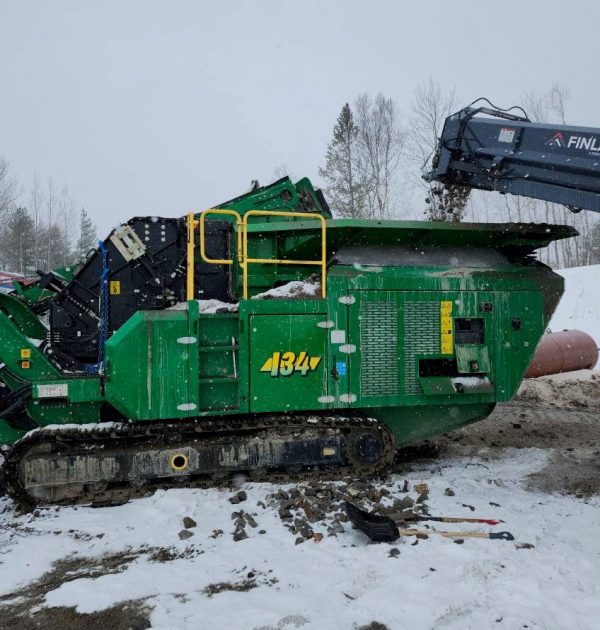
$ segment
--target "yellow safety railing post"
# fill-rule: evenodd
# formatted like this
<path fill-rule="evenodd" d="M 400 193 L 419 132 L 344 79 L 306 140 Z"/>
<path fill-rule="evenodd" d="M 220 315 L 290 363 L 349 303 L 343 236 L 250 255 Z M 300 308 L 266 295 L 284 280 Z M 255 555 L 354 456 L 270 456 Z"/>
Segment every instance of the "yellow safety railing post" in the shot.
<path fill-rule="evenodd" d="M 236 220 L 237 242 L 237 260 L 242 270 L 243 288 L 243 298 L 248 299 L 248 264 L 279 264 L 312 265 L 321 267 L 322 285 L 321 289 L 322 297 L 326 298 L 327 248 L 326 235 L 327 227 L 326 220 L 320 214 L 312 213 L 302 213 L 283 211 L 251 210 L 245 213 L 243 218 L 234 210 L 210 208 L 201 212 L 199 216 L 199 220 L 195 220 L 193 211 L 188 214 L 187 270 L 187 300 L 194 299 L 194 262 L 195 251 L 194 230 L 197 225 L 199 226 L 200 254 L 203 261 L 210 264 L 225 264 L 230 265 L 234 263 L 233 259 L 212 259 L 207 256 L 205 246 L 205 218 L 208 214 L 233 216 Z M 317 260 L 272 259 L 252 258 L 248 257 L 248 219 L 253 216 L 273 216 L 316 219 L 321 222 L 321 258 Z"/>
<path fill-rule="evenodd" d="M 195 280 L 194 275 L 194 251 L 195 247 L 194 232 L 196 222 L 194 218 L 194 212 L 189 212 L 187 220 L 187 227 L 188 231 L 187 238 L 187 261 L 186 294 L 187 300 L 194 300 L 194 284 Z"/>
<path fill-rule="evenodd" d="M 237 255 L 238 261 L 241 265 L 243 257 L 241 230 L 242 221 L 240 214 L 233 210 L 221 209 L 208 209 L 201 212 L 199 221 L 200 227 L 200 253 L 203 260 L 210 264 L 233 264 L 233 260 L 229 259 L 211 259 L 206 255 L 205 246 L 205 217 L 210 214 L 215 215 L 223 215 L 232 216 L 236 219 L 237 233 L 237 239 L 238 251 Z"/>
<path fill-rule="evenodd" d="M 327 260 L 326 237 L 327 226 L 326 221 L 322 215 L 314 213 L 302 213 L 283 211 L 250 210 L 243 216 L 242 231 L 243 262 L 241 264 L 243 272 L 243 294 L 244 300 L 248 298 L 248 263 L 269 264 L 282 264 L 313 265 L 321 267 L 322 282 L 321 292 L 324 299 L 326 296 L 326 270 Z M 297 218 L 308 218 L 320 220 L 321 226 L 321 236 L 322 240 L 321 253 L 321 259 L 317 260 L 266 259 L 256 258 L 250 258 L 248 254 L 248 219 L 252 216 L 275 216 Z"/>

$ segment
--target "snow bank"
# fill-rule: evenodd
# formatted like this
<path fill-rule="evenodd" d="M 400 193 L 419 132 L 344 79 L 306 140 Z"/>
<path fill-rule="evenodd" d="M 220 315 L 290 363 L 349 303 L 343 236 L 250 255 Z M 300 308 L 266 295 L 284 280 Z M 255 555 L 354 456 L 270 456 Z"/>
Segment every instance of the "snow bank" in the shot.
<path fill-rule="evenodd" d="M 555 332 L 567 329 L 576 329 L 588 333 L 600 347 L 600 264 L 555 271 L 565 278 L 565 292 L 549 325 L 550 330 Z"/>

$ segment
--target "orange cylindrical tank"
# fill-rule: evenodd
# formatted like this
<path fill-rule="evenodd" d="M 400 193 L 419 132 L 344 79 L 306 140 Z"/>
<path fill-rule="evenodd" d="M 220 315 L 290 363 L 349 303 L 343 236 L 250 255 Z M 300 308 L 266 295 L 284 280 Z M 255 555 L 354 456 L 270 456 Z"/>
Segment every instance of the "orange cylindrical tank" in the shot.
<path fill-rule="evenodd" d="M 584 369 L 593 369 L 599 359 L 599 351 L 596 343 L 592 337 L 584 332 L 576 330 L 565 331 L 545 334 L 538 345 L 531 363 L 525 375 L 526 379 L 540 376 Z"/>

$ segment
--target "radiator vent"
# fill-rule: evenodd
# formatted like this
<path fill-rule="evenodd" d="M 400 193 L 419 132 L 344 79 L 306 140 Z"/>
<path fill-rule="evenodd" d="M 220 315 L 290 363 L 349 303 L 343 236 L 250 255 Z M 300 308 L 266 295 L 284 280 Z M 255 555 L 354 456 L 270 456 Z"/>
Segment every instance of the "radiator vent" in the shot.
<path fill-rule="evenodd" d="M 436 354 L 440 352 L 440 304 L 436 301 L 406 301 L 404 305 L 404 328 L 403 349 L 405 373 L 404 381 L 406 394 L 418 394 L 422 393 L 420 385 L 417 379 L 415 355 L 426 354 Z"/>
<path fill-rule="evenodd" d="M 361 393 L 363 397 L 376 396 L 397 396 L 399 392 L 398 347 L 398 306 L 396 302 L 370 302 L 366 301 L 361 304 L 360 312 L 361 322 L 360 335 L 361 349 Z"/>

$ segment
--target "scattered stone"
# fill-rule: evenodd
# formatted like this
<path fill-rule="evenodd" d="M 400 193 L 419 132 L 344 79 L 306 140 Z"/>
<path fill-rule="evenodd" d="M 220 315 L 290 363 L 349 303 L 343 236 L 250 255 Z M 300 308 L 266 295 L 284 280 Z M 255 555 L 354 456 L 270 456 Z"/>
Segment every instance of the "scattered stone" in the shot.
<path fill-rule="evenodd" d="M 430 572 L 435 572 L 436 570 L 435 568 L 431 567 L 429 568 Z"/>
<path fill-rule="evenodd" d="M 419 483 L 414 486 L 414 491 L 419 495 L 428 494 L 429 490 L 428 484 L 426 483 Z"/>
<path fill-rule="evenodd" d="M 180 531 L 178 535 L 180 540 L 184 540 L 189 538 L 193 536 L 195 534 L 194 533 L 186 529 L 184 529 Z"/>
<path fill-rule="evenodd" d="M 295 539 L 295 545 L 298 545 L 304 543 L 305 539 L 301 536 L 300 536 Z"/>
<path fill-rule="evenodd" d="M 455 493 L 453 489 L 449 487 L 445 489 L 444 494 L 446 496 L 455 496 Z"/>
<path fill-rule="evenodd" d="M 233 540 L 237 542 L 248 538 L 246 531 L 242 528 L 243 529 L 236 530 L 233 536 Z"/>
<path fill-rule="evenodd" d="M 415 502 L 410 496 L 406 496 L 401 499 L 394 500 L 393 505 L 394 510 L 399 511 L 405 510 L 413 507 Z"/>
<path fill-rule="evenodd" d="M 264 502 L 260 501 L 257 502 L 257 507 L 263 507 L 261 508 L 266 509 L 266 506 Z"/>
<path fill-rule="evenodd" d="M 197 524 L 195 520 L 188 516 L 187 516 L 183 518 L 183 524 L 184 528 L 189 529 L 194 528 L 198 525 Z"/>
<path fill-rule="evenodd" d="M 257 523 L 253 516 L 250 514 L 245 513 L 245 520 L 248 525 L 253 528 L 254 528 L 258 527 Z"/>
<path fill-rule="evenodd" d="M 334 523 L 333 525 L 328 527 L 327 531 L 329 536 L 337 536 L 337 534 L 340 534 L 345 532 L 345 530 L 343 526 L 339 523 Z"/>
<path fill-rule="evenodd" d="M 307 524 L 306 524 L 297 529 L 301 536 L 302 535 L 304 539 L 309 539 L 313 537 L 313 529 Z"/>
<path fill-rule="evenodd" d="M 397 557 L 400 555 L 400 551 L 398 548 L 394 547 L 389 550 L 388 557 Z"/>
<path fill-rule="evenodd" d="M 262 535 L 266 534 L 266 530 L 262 529 L 257 532 Z"/>
<path fill-rule="evenodd" d="M 215 539 L 220 536 L 224 533 L 222 529 L 214 529 L 210 537 Z"/>
<path fill-rule="evenodd" d="M 490 501 L 489 504 L 490 506 L 497 507 L 501 507 L 500 504 Z"/>
<path fill-rule="evenodd" d="M 404 480 L 403 485 L 402 492 L 406 493 L 409 492 L 409 484 L 408 480 Z"/>
<path fill-rule="evenodd" d="M 530 543 L 516 543 L 515 547 L 518 549 L 530 549 L 535 548 L 535 545 L 534 545 Z"/>
<path fill-rule="evenodd" d="M 234 524 L 236 529 L 242 529 L 246 525 L 246 521 L 243 515 L 235 519 Z"/>
<path fill-rule="evenodd" d="M 290 520 L 292 519 L 292 515 L 289 509 L 285 508 L 280 508 L 278 511 L 279 516 L 281 520 Z"/>
<path fill-rule="evenodd" d="M 453 541 L 455 544 L 462 544 L 464 543 L 464 539 L 460 538 L 457 538 L 453 539 Z"/>
<path fill-rule="evenodd" d="M 359 627 L 358 630 L 389 630 L 387 625 L 377 621 L 374 621 L 370 623 Z"/>
<path fill-rule="evenodd" d="M 236 494 L 229 498 L 229 502 L 232 504 L 238 504 L 241 502 L 245 501 L 247 498 L 247 494 L 246 492 L 242 490 L 243 491 L 238 491 Z"/>
<path fill-rule="evenodd" d="M 281 489 L 279 489 L 275 495 L 274 495 L 276 499 L 281 500 L 287 500 L 290 498 L 289 494 L 285 491 Z"/>
<path fill-rule="evenodd" d="M 523 426 L 519 423 L 513 423 L 512 426 L 515 429 L 519 429 Z"/>
<path fill-rule="evenodd" d="M 470 509 L 473 513 L 475 511 L 475 507 L 467 504 L 462 504 L 462 508 L 463 507 Z"/>

